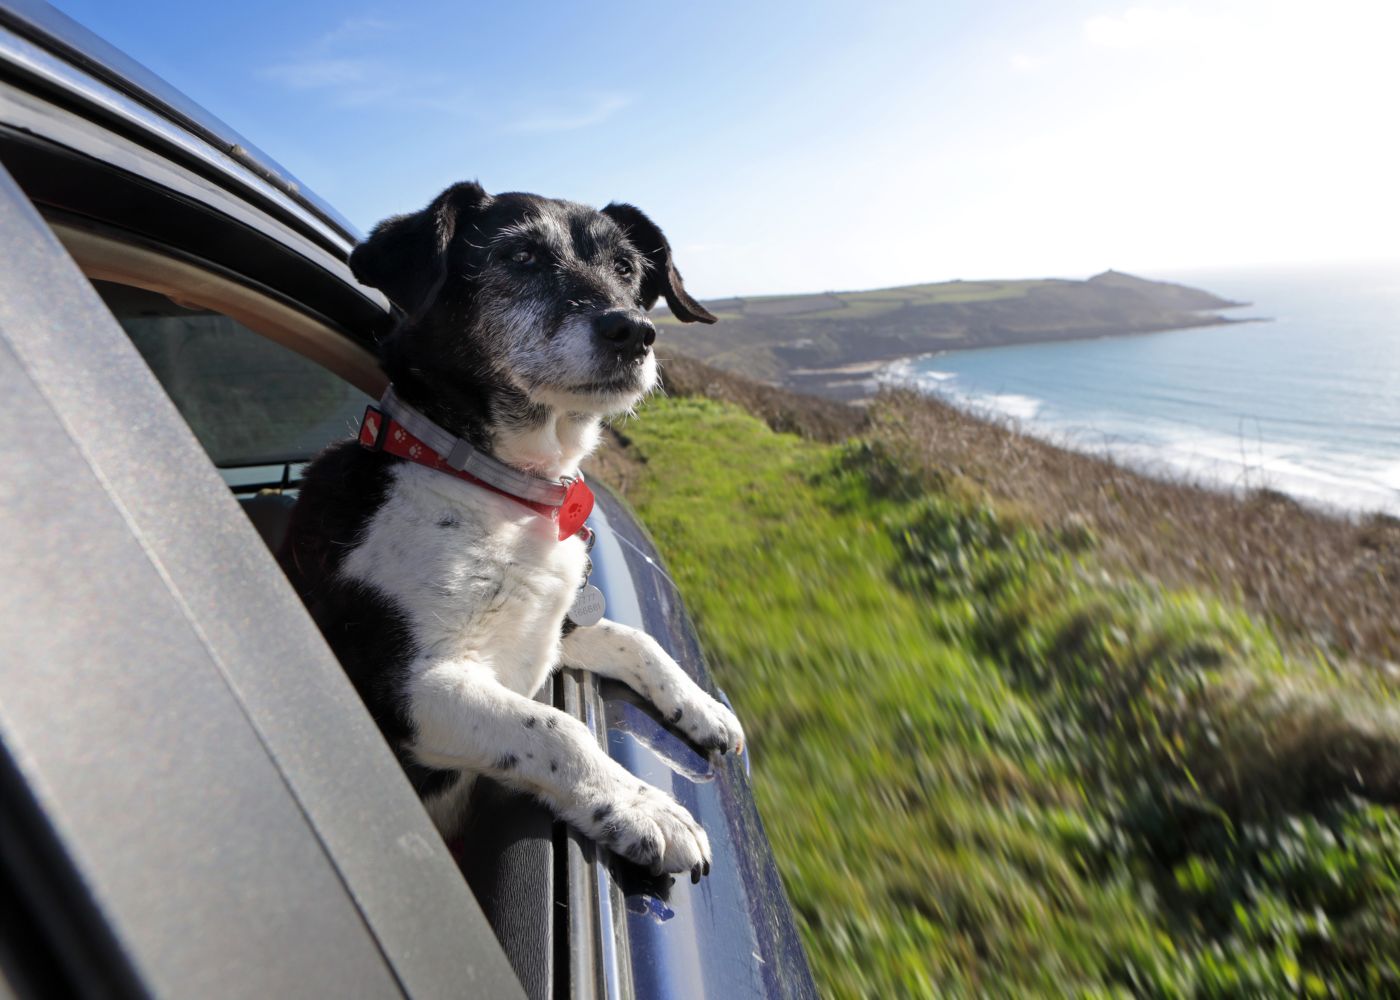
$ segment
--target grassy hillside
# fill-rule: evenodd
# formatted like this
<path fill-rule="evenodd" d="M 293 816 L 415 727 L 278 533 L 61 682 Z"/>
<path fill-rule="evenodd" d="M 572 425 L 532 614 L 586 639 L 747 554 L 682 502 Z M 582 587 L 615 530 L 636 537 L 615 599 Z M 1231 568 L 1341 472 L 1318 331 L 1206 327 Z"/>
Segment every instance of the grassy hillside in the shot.
<path fill-rule="evenodd" d="M 665 366 L 666 388 L 674 395 L 698 395 L 735 403 L 776 429 L 832 443 L 858 435 L 879 442 L 909 466 L 941 479 L 951 479 L 1033 519 L 1038 531 L 1093 534 L 1096 558 L 1112 572 L 1150 581 L 1159 586 L 1196 588 L 1242 605 L 1308 656 L 1321 652 L 1331 660 L 1362 659 L 1400 676 L 1400 519 L 1382 513 L 1355 520 L 1329 517 L 1270 490 L 1256 490 L 1243 497 L 1200 486 L 1138 474 L 1103 457 L 1067 450 L 1018 431 L 1014 425 L 986 420 L 919 393 L 885 391 L 871 408 L 859 408 L 770 386 L 684 358 L 675 358 Z M 626 478 L 628 467 L 619 464 L 615 475 Z"/>
<path fill-rule="evenodd" d="M 1087 280 L 958 281 L 866 291 L 723 299 L 705 303 L 721 322 L 711 327 L 688 326 L 669 334 L 687 355 L 764 380 L 844 398 L 857 391 L 837 370 L 940 350 L 1154 331 L 1225 322 L 1210 311 L 1238 304 L 1182 285 L 1146 280 L 1111 271 Z M 663 310 L 656 315 L 658 321 L 675 324 Z"/>
<path fill-rule="evenodd" d="M 755 789 L 824 992 L 834 996 L 1058 995 L 1400 995 L 1400 825 L 1389 806 L 1400 799 L 1400 729 L 1394 689 L 1384 674 L 1280 644 L 1258 620 L 1198 589 L 1150 585 L 1121 570 L 1086 523 L 1042 517 L 1032 504 L 1001 500 L 957 464 L 905 448 L 881 410 L 847 424 L 829 411 L 808 438 L 779 433 L 738 406 L 699 397 L 652 401 L 611 458 L 613 474 L 654 534 L 696 618 L 714 670 L 744 717 L 753 748 Z M 748 405 L 777 425 L 802 419 L 800 397 L 768 398 L 751 386 Z"/>

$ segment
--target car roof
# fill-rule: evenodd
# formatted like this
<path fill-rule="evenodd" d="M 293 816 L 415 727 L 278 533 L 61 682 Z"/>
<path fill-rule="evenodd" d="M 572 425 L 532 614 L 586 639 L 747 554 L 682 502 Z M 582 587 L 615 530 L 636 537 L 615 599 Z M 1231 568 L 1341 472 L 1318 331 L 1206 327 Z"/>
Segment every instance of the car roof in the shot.
<path fill-rule="evenodd" d="M 345 240 L 348 247 L 364 237 L 347 219 L 309 190 L 285 168 L 213 114 L 186 96 L 147 68 L 60 11 L 41 0 L 5 0 L 0 5 L 0 24 L 53 52 L 132 99 L 210 144 L 273 186 Z"/>
<path fill-rule="evenodd" d="M 41 0 L 0 0 L 0 100 L 5 120 L 0 130 L 0 155 L 6 168 L 51 222 L 143 246 L 231 276 L 246 286 L 278 297 L 372 354 L 395 320 L 391 304 L 376 290 L 358 283 L 346 262 L 360 235 L 353 226 L 232 129 L 133 60 Z"/>

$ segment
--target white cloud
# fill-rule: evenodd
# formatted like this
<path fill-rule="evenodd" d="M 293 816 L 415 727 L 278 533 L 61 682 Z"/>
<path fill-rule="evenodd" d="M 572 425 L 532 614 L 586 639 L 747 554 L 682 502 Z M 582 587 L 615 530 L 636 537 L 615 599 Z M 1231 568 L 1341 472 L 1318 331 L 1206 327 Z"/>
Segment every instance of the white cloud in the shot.
<path fill-rule="evenodd" d="M 526 110 L 511 120 L 508 102 L 487 101 L 457 73 L 441 73 L 393 57 L 392 50 L 378 43 L 397 26 L 373 17 L 355 17 L 346 19 L 302 47 L 291 59 L 259 70 L 257 75 L 293 90 L 319 92 L 330 105 L 344 109 L 373 109 L 400 112 L 414 110 L 474 119 L 508 132 L 525 133 L 569 132 L 601 124 L 632 103 L 632 97 L 617 93 L 586 94 L 560 99 L 559 107 Z"/>
<path fill-rule="evenodd" d="M 421 67 L 396 65 L 380 41 L 397 27 L 374 17 L 348 18 L 303 47 L 297 55 L 281 63 L 258 70 L 256 75 L 294 90 L 321 92 L 334 107 L 352 109 L 425 110 L 449 115 L 474 116 L 471 91 L 459 79 L 436 72 L 424 72 Z"/>
<path fill-rule="evenodd" d="M 1010 56 L 1009 63 L 1012 70 L 1017 73 L 1026 74 L 1036 72 L 1045 66 L 1047 60 L 1043 57 L 1030 55 L 1023 52 L 1016 52 Z"/>
<path fill-rule="evenodd" d="M 363 82 L 371 75 L 373 67 L 366 59 L 311 57 L 265 68 L 259 74 L 265 78 L 281 82 L 294 89 L 302 90 L 344 86 Z"/>
<path fill-rule="evenodd" d="M 1083 25 L 1084 38 L 1091 44 L 1119 49 L 1200 44 L 1218 34 L 1222 27 L 1219 18 L 1202 15 L 1182 7 L 1159 8 L 1155 7 L 1135 7 L 1113 15 L 1100 15 L 1088 18 Z"/>
<path fill-rule="evenodd" d="M 601 124 L 632 103 L 632 99 L 626 95 L 611 94 L 595 96 L 587 105 L 561 112 L 553 111 L 533 114 L 513 122 L 509 127 L 509 131 L 534 133 L 571 131 Z"/>
<path fill-rule="evenodd" d="M 387 33 L 394 31 L 397 26 L 387 21 L 372 17 L 352 17 L 345 20 L 322 36 L 314 45 L 315 48 L 328 49 L 348 43 L 367 41 L 378 41 Z"/>

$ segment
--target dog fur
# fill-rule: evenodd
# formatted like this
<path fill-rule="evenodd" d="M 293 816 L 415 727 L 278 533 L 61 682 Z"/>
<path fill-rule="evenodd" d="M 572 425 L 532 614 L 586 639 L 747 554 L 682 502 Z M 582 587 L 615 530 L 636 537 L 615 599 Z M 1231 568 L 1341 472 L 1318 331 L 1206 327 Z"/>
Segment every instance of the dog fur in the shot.
<path fill-rule="evenodd" d="M 583 723 L 531 698 L 560 663 L 621 680 L 634 688 L 703 749 L 740 751 L 744 732 L 734 715 L 695 684 L 651 636 L 607 620 L 577 628 L 566 615 L 584 579 L 587 552 L 580 537 L 559 541 L 553 524 L 518 503 L 468 482 L 349 442 L 329 448 L 308 470 L 280 559 L 445 837 L 459 831 L 474 776 L 482 774 L 538 797 L 569 824 L 628 859 L 657 871 L 707 873 L 711 856 L 705 832 L 673 797 L 638 780 L 609 758 Z M 633 408 L 656 384 L 655 331 L 645 314 L 661 296 L 682 322 L 715 320 L 686 293 L 665 236 L 640 210 L 616 203 L 601 210 L 526 194 L 489 195 L 475 182 L 452 186 L 421 212 L 386 220 L 352 253 L 351 266 L 360 281 L 381 289 L 405 316 L 382 346 L 382 363 L 400 397 L 433 421 L 518 469 L 554 480 L 578 474 L 578 464 L 596 445 L 602 420 Z"/>

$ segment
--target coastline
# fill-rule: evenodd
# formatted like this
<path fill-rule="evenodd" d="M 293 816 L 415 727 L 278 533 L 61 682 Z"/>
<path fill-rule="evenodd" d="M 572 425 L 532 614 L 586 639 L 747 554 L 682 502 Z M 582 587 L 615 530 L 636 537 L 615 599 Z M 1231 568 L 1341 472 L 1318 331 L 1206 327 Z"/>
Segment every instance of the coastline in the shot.
<path fill-rule="evenodd" d="M 1336 292 L 1351 283 L 1270 280 L 1234 286 L 1231 300 L 1196 289 L 1108 272 L 1082 283 L 1054 281 L 953 290 L 947 285 L 845 296 L 844 320 L 828 304 L 782 299 L 782 311 L 738 302 L 716 332 L 702 331 L 693 356 L 791 392 L 861 409 L 870 405 L 885 386 L 910 385 L 945 405 L 1076 453 L 1110 460 L 1160 481 L 1188 482 L 1232 496 L 1278 493 L 1332 516 L 1400 515 L 1400 446 L 1383 432 L 1400 418 L 1400 409 L 1381 392 L 1352 398 L 1346 386 L 1371 387 L 1392 370 L 1364 359 L 1390 356 L 1384 310 L 1393 307 L 1392 285 L 1356 283 L 1358 301 L 1381 307 L 1349 321 Z M 1020 351 L 1001 358 L 994 349 L 1013 347 Z M 1350 382 L 1315 377 L 1324 370 Z M 1329 356 L 1345 343 L 1346 354 Z"/>
<path fill-rule="evenodd" d="M 1161 482 L 1182 483 L 1239 498 L 1268 494 L 1282 497 L 1325 516 L 1354 521 L 1372 516 L 1400 517 L 1400 481 L 1392 453 L 1299 432 L 1280 411 L 1266 409 L 1227 427 L 1218 419 L 1181 418 L 1147 408 L 1137 409 L 1100 405 L 1087 413 L 1070 398 L 1035 389 L 1035 382 L 994 387 L 952 362 L 941 366 L 936 359 L 966 352 L 941 350 L 893 362 L 868 375 L 868 395 L 881 388 L 906 388 L 982 421 L 1068 451 L 1109 462 Z M 1203 397 L 1204 413 L 1214 407 Z"/>
<path fill-rule="evenodd" d="M 1059 331 L 1043 336 L 1027 337 L 1020 335 L 990 336 L 985 341 L 956 343 L 936 350 L 851 361 L 831 366 L 796 367 L 789 370 L 778 383 L 783 388 L 858 406 L 868 405 L 878 391 L 889 382 L 879 377 L 882 372 L 930 358 L 956 353 L 1062 342 L 1101 340 L 1145 336 L 1218 326 L 1270 322 L 1272 317 L 1229 317 L 1212 314 L 1199 317 L 1199 322 L 1108 332 L 1099 329 Z M 1249 308 L 1249 303 L 1241 303 L 1230 308 Z"/>

